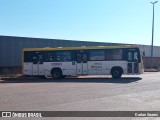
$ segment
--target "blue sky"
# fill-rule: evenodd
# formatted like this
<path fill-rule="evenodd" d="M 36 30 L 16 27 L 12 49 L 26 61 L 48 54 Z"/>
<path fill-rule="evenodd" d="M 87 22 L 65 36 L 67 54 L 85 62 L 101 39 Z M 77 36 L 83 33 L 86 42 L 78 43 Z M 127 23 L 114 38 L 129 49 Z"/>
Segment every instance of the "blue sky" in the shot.
<path fill-rule="evenodd" d="M 76 40 L 89 41 L 106 42 L 121 43 L 144 44 L 149 45 L 151 44 L 152 20 L 152 4 L 149 3 L 153 0 L 0 0 L 0 35 L 18 36 L 29 37 L 47 38 Z M 160 46 L 160 0 L 155 6 L 155 24 L 154 45 Z"/>

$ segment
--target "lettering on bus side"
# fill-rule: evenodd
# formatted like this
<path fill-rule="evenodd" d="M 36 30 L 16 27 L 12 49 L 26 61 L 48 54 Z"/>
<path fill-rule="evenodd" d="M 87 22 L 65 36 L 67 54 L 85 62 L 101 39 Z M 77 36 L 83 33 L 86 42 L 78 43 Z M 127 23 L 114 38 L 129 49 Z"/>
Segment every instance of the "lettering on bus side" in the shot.
<path fill-rule="evenodd" d="M 102 63 L 103 62 L 98 63 L 100 62 L 96 63 L 93 64 L 95 65 L 100 65 L 101 67 Z"/>
<path fill-rule="evenodd" d="M 102 68 L 102 63 L 101 62 L 99 63 L 94 63 L 91 67 L 92 70 L 100 70 L 101 72 Z"/>
<path fill-rule="evenodd" d="M 51 66 L 62 66 L 62 63 L 51 63 Z"/>

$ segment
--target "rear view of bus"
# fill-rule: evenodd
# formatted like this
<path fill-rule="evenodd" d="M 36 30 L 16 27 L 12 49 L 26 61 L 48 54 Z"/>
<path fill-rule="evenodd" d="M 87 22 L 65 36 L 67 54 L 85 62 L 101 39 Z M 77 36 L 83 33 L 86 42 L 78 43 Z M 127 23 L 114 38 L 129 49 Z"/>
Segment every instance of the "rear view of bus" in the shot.
<path fill-rule="evenodd" d="M 93 47 L 79 47 L 57 48 L 29 48 L 23 49 L 22 69 L 24 75 L 37 76 L 50 76 L 55 79 L 64 78 L 65 76 L 96 75 L 112 75 L 113 78 L 119 78 L 124 74 L 129 75 L 142 74 L 144 70 L 142 57 L 141 54 L 140 50 L 138 46 L 97 46 Z"/>

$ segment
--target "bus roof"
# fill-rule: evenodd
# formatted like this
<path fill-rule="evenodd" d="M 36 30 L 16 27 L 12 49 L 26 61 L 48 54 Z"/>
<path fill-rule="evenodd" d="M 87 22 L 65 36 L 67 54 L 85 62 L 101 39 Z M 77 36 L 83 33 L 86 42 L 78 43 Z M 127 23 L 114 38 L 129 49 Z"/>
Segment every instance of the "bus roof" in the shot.
<path fill-rule="evenodd" d="M 56 50 L 54 51 L 59 50 L 83 50 L 98 49 L 106 49 L 121 48 L 140 48 L 138 46 L 134 45 L 128 45 L 124 46 L 89 46 L 75 47 L 63 47 L 51 48 L 47 47 L 43 48 L 23 48 L 23 51 L 47 51 Z"/>

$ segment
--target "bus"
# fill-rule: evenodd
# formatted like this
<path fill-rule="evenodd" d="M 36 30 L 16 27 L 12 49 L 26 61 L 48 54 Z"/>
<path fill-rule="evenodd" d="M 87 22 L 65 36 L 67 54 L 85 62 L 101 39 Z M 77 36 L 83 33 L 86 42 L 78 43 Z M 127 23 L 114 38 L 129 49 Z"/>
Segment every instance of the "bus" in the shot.
<path fill-rule="evenodd" d="M 132 75 L 137 74 L 142 74 L 144 70 L 142 58 L 140 48 L 137 46 L 91 46 L 89 47 L 83 46 L 81 47 L 72 47 L 44 48 L 25 48 L 23 49 L 22 60 L 22 71 L 24 75 L 35 76 L 40 76 L 51 77 L 54 79 L 64 78 L 66 76 L 92 75 L 112 75 L 113 78 L 121 78 L 122 74 L 128 74 Z"/>

